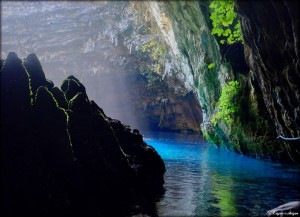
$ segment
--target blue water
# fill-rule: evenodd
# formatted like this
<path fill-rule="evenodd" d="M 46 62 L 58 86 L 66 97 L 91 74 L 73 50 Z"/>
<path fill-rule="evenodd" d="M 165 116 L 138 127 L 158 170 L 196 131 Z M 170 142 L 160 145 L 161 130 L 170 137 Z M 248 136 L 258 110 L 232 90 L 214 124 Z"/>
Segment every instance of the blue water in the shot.
<path fill-rule="evenodd" d="M 300 175 L 300 171 L 299 167 L 263 161 L 236 154 L 232 152 L 217 148 L 216 146 L 208 144 L 195 135 L 172 134 L 149 134 L 144 137 L 148 144 L 154 147 L 164 160 L 166 166 L 165 181 L 165 186 L 166 191 L 164 195 L 157 204 L 157 211 L 159 216 L 266 216 L 267 211 L 284 203 L 300 199 L 299 187 Z"/>

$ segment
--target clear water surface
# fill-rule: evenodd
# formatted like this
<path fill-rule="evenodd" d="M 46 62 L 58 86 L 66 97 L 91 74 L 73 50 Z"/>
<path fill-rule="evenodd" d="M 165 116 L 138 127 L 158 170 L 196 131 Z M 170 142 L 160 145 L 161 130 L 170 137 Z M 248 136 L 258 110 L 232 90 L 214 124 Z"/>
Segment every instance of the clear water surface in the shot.
<path fill-rule="evenodd" d="M 157 204 L 157 211 L 159 216 L 266 216 L 267 211 L 281 204 L 300 199 L 299 186 L 300 180 L 299 167 L 263 161 L 236 154 L 232 152 L 208 144 L 195 135 L 172 134 L 161 133 L 159 134 L 145 134 L 145 141 L 156 149 L 163 159 L 166 165 L 165 182 L 164 186 L 166 190 L 165 194 Z"/>

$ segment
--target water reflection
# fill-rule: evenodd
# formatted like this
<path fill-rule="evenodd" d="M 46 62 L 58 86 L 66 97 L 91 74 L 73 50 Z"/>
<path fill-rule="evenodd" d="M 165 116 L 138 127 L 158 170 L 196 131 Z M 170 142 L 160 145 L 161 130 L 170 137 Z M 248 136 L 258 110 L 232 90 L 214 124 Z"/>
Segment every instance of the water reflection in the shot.
<path fill-rule="evenodd" d="M 199 136 L 176 134 L 149 134 L 145 136 L 147 143 L 153 146 L 160 154 L 165 162 L 167 171 L 165 175 L 165 185 L 166 191 L 164 196 L 157 204 L 157 211 L 159 216 L 265 216 L 267 210 L 287 202 L 300 199 L 299 186 L 299 168 L 289 165 L 277 164 L 253 159 L 227 151 L 219 149 L 200 140 Z"/>
<path fill-rule="evenodd" d="M 219 208 L 220 214 L 222 216 L 237 216 L 238 212 L 237 208 L 235 206 L 236 202 L 235 200 L 235 196 L 233 193 L 233 189 L 232 189 L 234 184 L 233 180 L 229 177 L 223 177 L 216 173 L 212 173 L 211 177 L 212 179 L 213 185 L 212 194 L 217 200 L 214 204 L 214 201 L 211 205 L 217 208 Z"/>

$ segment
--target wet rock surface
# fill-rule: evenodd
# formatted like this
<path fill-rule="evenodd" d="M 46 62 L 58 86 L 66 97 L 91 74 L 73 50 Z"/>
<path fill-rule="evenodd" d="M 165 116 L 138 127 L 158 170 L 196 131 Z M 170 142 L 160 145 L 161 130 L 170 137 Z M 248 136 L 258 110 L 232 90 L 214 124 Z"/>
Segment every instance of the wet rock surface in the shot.
<path fill-rule="evenodd" d="M 150 215 L 155 215 L 154 201 L 163 193 L 163 175 L 165 171 L 164 163 L 155 150 L 144 142 L 138 130 L 133 131 L 119 121 L 107 117 L 99 106 L 88 98 L 82 83 L 73 76 L 69 76 L 62 85 L 61 89 L 52 86 L 50 81 L 47 81 L 45 75 L 37 57 L 32 54 L 22 61 L 15 53 L 9 53 L 1 69 L 1 147 L 2 153 L 1 176 L 2 181 L 1 190 L 1 213 L 7 216 L 51 216 L 55 215 L 74 216 L 124 216 L 142 213 Z"/>
<path fill-rule="evenodd" d="M 299 116 L 300 106 L 299 82 L 300 84 L 299 61 L 299 17 L 298 13 L 299 1 L 281 1 L 271 2 L 265 1 L 255 2 L 237 1 L 237 11 L 240 17 L 241 25 L 245 43 L 245 57 L 248 65 L 253 74 L 253 81 L 256 82 L 265 107 L 271 120 L 270 127 L 274 128 L 277 135 L 281 135 L 285 137 L 294 138 L 300 137 L 300 120 Z M 290 142 L 284 141 L 285 151 L 293 161 L 299 161 L 299 140 Z"/>

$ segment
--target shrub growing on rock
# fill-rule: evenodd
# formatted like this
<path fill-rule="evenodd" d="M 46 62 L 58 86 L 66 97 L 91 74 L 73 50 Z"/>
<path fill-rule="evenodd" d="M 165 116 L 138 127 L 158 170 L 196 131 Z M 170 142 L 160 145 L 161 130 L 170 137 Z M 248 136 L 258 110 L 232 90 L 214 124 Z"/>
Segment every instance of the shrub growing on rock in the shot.
<path fill-rule="evenodd" d="M 237 97 L 240 91 L 241 87 L 238 81 L 231 81 L 223 87 L 222 90 L 221 96 L 217 104 L 217 105 L 218 110 L 214 118 L 211 120 L 214 125 L 216 125 L 218 120 L 222 120 L 229 124 L 232 124 L 233 120 L 233 115 L 238 109 L 238 101 Z"/>

